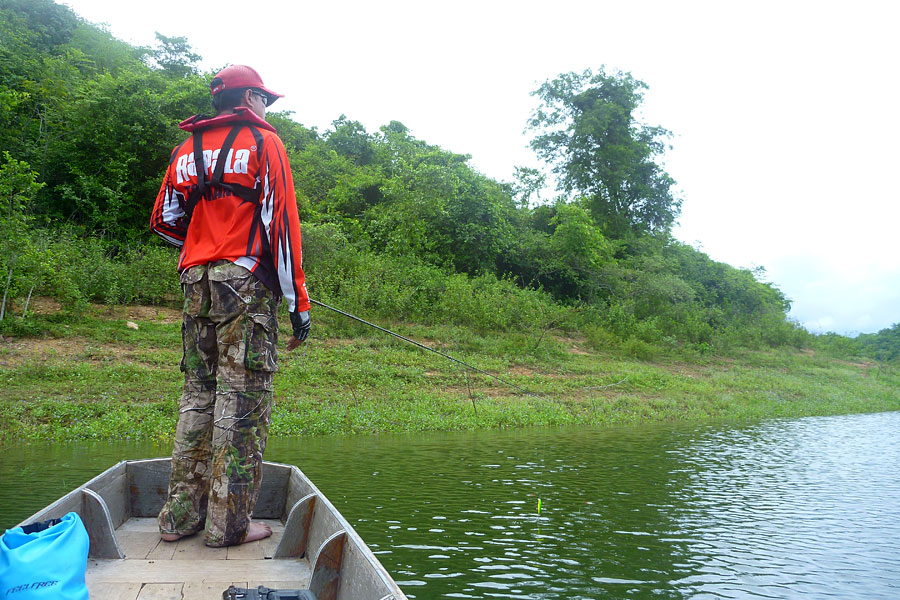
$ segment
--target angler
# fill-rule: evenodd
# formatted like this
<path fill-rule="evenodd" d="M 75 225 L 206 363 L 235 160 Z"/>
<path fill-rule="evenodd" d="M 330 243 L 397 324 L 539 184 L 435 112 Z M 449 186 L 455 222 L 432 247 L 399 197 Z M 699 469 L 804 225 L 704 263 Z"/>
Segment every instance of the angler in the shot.
<path fill-rule="evenodd" d="M 249 521 L 258 496 L 273 396 L 273 377 L 277 367 L 277 309 L 282 297 L 287 303 L 294 334 L 286 348 L 294 351 L 310 332 L 309 303 L 301 261 L 301 234 L 294 187 L 286 151 L 274 128 L 265 121 L 266 108 L 281 96 L 265 87 L 258 73 L 250 67 L 235 64 L 217 73 L 210 86 L 216 117 L 193 116 L 180 124 L 191 136 L 174 150 L 151 216 L 151 229 L 181 250 L 178 266 L 184 297 L 182 370 L 185 374 L 167 501 L 158 518 L 162 539 L 169 542 L 203 530 L 207 546 L 228 546 L 257 540 L 272 534 L 267 524 Z"/>

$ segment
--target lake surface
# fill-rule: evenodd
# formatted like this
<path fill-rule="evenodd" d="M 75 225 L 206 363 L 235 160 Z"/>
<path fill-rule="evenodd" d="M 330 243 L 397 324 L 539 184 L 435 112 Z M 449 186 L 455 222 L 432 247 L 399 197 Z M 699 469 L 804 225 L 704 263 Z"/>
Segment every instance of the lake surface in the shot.
<path fill-rule="evenodd" d="M 691 425 L 271 440 L 266 458 L 296 464 L 307 473 L 359 532 L 411 598 L 593 598 L 900 598 L 900 412 L 773 421 L 749 425 Z M 171 448 L 142 444 L 72 444 L 4 449 L 0 458 L 0 527 L 9 527 L 121 459 L 167 455 Z"/>

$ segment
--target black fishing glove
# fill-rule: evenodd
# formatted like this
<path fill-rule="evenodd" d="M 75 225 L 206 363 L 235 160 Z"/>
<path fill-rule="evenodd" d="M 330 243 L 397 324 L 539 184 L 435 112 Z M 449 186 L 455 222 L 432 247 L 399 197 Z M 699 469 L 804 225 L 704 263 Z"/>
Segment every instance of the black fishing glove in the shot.
<path fill-rule="evenodd" d="M 300 340 L 301 342 L 306 340 L 309 334 L 311 326 L 311 322 L 308 309 L 307 311 L 289 313 L 293 331 L 293 336 Z"/>

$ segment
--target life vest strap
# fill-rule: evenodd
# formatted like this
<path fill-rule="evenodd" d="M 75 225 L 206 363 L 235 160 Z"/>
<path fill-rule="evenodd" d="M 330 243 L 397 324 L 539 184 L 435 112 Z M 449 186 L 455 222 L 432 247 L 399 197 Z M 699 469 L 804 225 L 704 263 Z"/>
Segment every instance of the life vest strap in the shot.
<path fill-rule="evenodd" d="M 196 206 L 210 188 L 216 187 L 223 188 L 244 201 L 258 205 L 261 192 L 261 188 L 251 188 L 238 184 L 229 184 L 222 181 L 227 157 L 236 138 L 244 124 L 236 124 L 231 129 L 226 137 L 220 150 L 215 169 L 210 180 L 206 181 L 206 166 L 203 158 L 202 129 L 193 133 L 193 141 L 194 161 L 197 174 L 197 186 L 189 193 L 184 206 L 184 219 L 185 227 L 189 224 Z"/>

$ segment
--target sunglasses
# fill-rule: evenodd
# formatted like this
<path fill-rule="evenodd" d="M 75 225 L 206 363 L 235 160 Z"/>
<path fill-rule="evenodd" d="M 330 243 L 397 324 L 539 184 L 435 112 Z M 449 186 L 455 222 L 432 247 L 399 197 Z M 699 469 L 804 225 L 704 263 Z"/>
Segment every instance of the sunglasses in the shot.
<path fill-rule="evenodd" d="M 254 95 L 258 96 L 261 100 L 264 106 L 268 106 L 268 97 L 266 94 L 259 92 L 255 90 L 251 90 L 251 94 Z"/>

